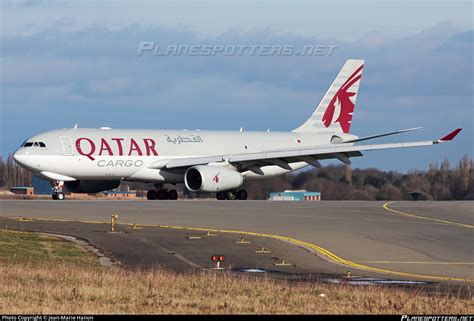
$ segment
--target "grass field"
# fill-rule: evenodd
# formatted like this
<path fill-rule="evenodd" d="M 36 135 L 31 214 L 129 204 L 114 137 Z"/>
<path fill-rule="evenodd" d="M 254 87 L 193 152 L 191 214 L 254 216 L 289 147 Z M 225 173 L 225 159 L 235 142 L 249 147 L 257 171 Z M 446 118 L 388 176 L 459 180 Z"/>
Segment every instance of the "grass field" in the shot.
<path fill-rule="evenodd" d="M 94 257 L 84 250 L 80 248 L 73 243 L 51 236 L 45 234 L 11 231 L 0 228 L 0 263 L 43 263 L 47 262 L 51 264 L 64 263 L 71 263 L 85 265 L 97 265 L 98 263 Z"/>
<path fill-rule="evenodd" d="M 336 314 L 343 313 L 472 314 L 474 309 L 473 300 L 454 296 L 433 296 L 417 290 L 372 286 L 362 287 L 307 283 L 292 283 L 267 279 L 206 272 L 191 274 L 177 274 L 156 268 L 144 271 L 116 268 L 106 268 L 99 265 L 94 258 L 73 244 L 48 236 L 37 234 L 0 230 L 0 314 L 75 313 L 262 313 L 293 313 L 302 314 L 327 313 Z"/>

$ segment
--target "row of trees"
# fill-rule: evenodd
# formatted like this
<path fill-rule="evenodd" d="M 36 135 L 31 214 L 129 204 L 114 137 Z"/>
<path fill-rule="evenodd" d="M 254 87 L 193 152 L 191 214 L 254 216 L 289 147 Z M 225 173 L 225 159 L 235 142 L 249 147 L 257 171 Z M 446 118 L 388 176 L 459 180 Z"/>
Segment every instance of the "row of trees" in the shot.
<path fill-rule="evenodd" d="M 320 191 L 324 200 L 397 200 L 410 199 L 410 193 L 415 192 L 422 193 L 421 198 L 433 200 L 461 200 L 465 199 L 474 200 L 474 161 L 465 154 L 454 167 L 446 158 L 441 164 L 434 163 L 430 164 L 429 169 L 424 171 L 411 171 L 406 174 L 393 171 L 384 172 L 374 168 L 362 169 L 351 169 L 348 165 L 327 166 L 322 168 L 305 171 L 295 174 L 291 174 L 262 181 L 252 181 L 245 183 L 250 196 L 256 199 L 265 199 L 269 192 L 281 191 L 287 189 L 304 189 L 310 191 Z"/>
<path fill-rule="evenodd" d="M 364 169 L 352 169 L 346 165 L 332 165 L 318 169 L 306 170 L 269 179 L 245 182 L 245 187 L 249 193 L 249 197 L 256 199 L 266 199 L 269 193 L 291 189 L 304 189 L 310 191 L 320 191 L 324 200 L 395 200 L 410 199 L 410 193 L 417 192 L 422 194 L 422 198 L 436 200 L 461 200 L 465 199 L 474 200 L 474 161 L 465 154 L 454 167 L 446 158 L 441 164 L 434 163 L 430 164 L 429 169 L 424 171 L 411 171 L 405 174 L 394 171 L 385 172 L 374 168 Z M 0 155 L 0 186 L 7 188 L 14 186 L 32 186 L 32 176 L 30 172 L 18 166 L 14 161 L 12 155 L 8 155 L 6 162 Z M 144 190 L 151 188 L 151 184 L 144 184 L 123 182 L 123 185 L 133 189 Z M 185 196 L 193 197 L 192 193 L 184 192 Z"/>
<path fill-rule="evenodd" d="M 32 186 L 32 176 L 30 172 L 22 168 L 16 164 L 14 160 L 12 154 L 7 157 L 6 163 L 1 155 L 0 157 L 0 186 L 6 188 L 17 186 Z"/>

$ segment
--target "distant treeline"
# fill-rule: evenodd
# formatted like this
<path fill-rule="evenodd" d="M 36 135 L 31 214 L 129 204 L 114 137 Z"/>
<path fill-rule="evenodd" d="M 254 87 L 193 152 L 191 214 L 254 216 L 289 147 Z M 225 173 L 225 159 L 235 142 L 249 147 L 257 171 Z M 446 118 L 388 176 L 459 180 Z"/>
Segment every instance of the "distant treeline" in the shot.
<path fill-rule="evenodd" d="M 406 175 L 392 170 L 387 172 L 373 168 L 363 169 L 352 169 L 346 165 L 328 166 L 318 169 L 314 169 L 260 181 L 248 181 L 246 186 L 249 196 L 255 199 L 265 199 L 269 192 L 281 191 L 287 189 L 302 189 L 321 192 L 322 200 L 398 200 L 411 199 L 410 193 L 415 192 L 423 193 L 419 199 L 440 200 L 474 200 L 474 162 L 465 154 L 454 167 L 446 158 L 441 164 L 434 163 L 430 164 L 429 169 L 424 171 L 409 171 Z"/>
<path fill-rule="evenodd" d="M 14 160 L 12 154 L 7 157 L 6 163 L 1 155 L 0 157 L 0 186 L 7 188 L 18 186 L 32 186 L 32 177 L 31 172 L 24 169 L 17 165 Z"/>
<path fill-rule="evenodd" d="M 397 200 L 410 199 L 410 193 L 415 192 L 421 193 L 421 199 L 438 200 L 474 200 L 474 161 L 466 154 L 453 167 L 446 158 L 441 164 L 435 163 L 430 164 L 429 169 L 422 171 L 409 171 L 406 175 L 395 171 L 382 171 L 374 168 L 364 169 L 352 169 L 347 165 L 331 165 L 318 169 L 304 170 L 297 173 L 292 173 L 273 178 L 246 182 L 245 186 L 251 199 L 266 199 L 269 193 L 281 191 L 288 189 L 302 189 L 321 192 L 323 200 Z M 32 186 L 32 176 L 30 172 L 21 168 L 14 162 L 13 157 L 9 155 L 6 162 L 0 155 L 0 186 L 7 188 L 14 186 Z M 152 184 L 144 184 L 123 182 L 122 187 L 128 186 L 132 189 L 147 189 L 152 188 Z M 200 197 L 184 190 L 184 197 Z"/>

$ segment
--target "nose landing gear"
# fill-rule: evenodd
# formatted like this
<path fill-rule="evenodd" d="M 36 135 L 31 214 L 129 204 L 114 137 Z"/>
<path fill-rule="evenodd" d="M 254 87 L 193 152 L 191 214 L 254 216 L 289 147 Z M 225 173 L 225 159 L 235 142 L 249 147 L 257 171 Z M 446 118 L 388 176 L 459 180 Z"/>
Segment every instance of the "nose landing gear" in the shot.
<path fill-rule="evenodd" d="M 64 200 L 65 198 L 63 191 L 64 182 L 62 181 L 55 181 L 53 182 L 52 183 L 52 191 L 53 189 L 52 198 L 54 200 Z"/>

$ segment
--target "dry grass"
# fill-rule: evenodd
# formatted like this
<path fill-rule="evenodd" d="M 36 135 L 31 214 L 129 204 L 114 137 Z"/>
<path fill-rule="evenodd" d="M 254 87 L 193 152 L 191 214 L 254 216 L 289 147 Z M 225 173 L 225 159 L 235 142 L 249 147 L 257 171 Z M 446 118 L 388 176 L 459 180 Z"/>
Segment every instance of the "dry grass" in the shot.
<path fill-rule="evenodd" d="M 0 231 L 0 252 L 3 258 L 0 262 L 0 314 L 17 314 L 136 313 L 188 313 L 195 314 L 224 313 L 287 313 L 304 314 L 327 313 L 336 314 L 351 313 L 436 314 L 472 314 L 474 309 L 472 300 L 458 297 L 432 296 L 417 290 L 372 286 L 362 287 L 307 283 L 292 283 L 264 278 L 255 278 L 216 272 L 204 272 L 192 274 L 176 274 L 158 268 L 144 271 L 101 267 L 89 258 L 84 259 L 82 250 L 74 245 L 52 238 L 30 233 Z M 11 252 L 14 243 L 24 245 Z M 68 250 L 62 250 L 57 246 L 64 246 Z M 21 252 L 30 253 L 24 256 Z"/>
<path fill-rule="evenodd" d="M 360 287 L 302 283 L 290 283 L 265 279 L 255 279 L 248 277 L 236 277 L 218 273 L 176 274 L 157 269 L 146 271 L 138 271 L 79 266 L 64 263 L 55 265 L 47 264 L 0 264 L 0 314 L 73 313 L 296 313 L 312 314 L 317 313 L 351 313 L 466 314 L 472 314 L 474 310 L 472 300 L 450 297 L 430 296 L 419 291 L 382 287 Z M 327 297 L 319 297 L 322 292 Z"/>

